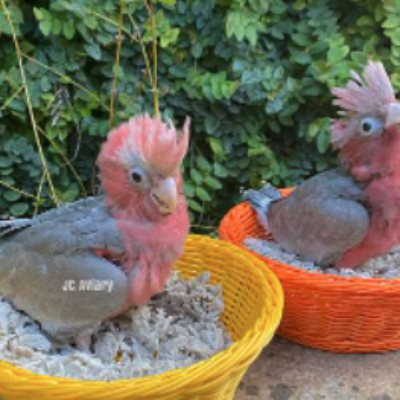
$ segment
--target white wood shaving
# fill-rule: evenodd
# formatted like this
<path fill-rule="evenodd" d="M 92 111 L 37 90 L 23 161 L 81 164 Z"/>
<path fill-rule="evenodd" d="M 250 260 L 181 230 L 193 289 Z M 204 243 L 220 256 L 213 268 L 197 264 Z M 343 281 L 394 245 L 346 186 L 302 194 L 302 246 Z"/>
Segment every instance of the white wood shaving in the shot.
<path fill-rule="evenodd" d="M 49 338 L 31 318 L 17 310 L 4 299 L 0 299 L 0 359 L 4 360 L 36 373 L 60 377 L 107 381 L 133 378 L 156 374 L 185 367 L 206 359 L 226 348 L 232 343 L 220 320 L 223 310 L 222 287 L 209 284 L 209 273 L 187 281 L 180 279 L 176 273 L 169 281 L 163 293 L 155 297 L 145 306 L 128 310 L 124 315 L 113 320 L 103 323 L 95 333 L 75 343 L 58 343 Z"/>
<path fill-rule="evenodd" d="M 318 273 L 331 274 L 348 277 L 371 278 L 385 278 L 389 279 L 400 278 L 400 247 L 396 247 L 387 254 L 373 259 L 367 262 L 364 266 L 354 269 L 345 268 L 341 269 L 333 268 L 323 268 L 311 262 L 301 260 L 297 255 L 285 252 L 276 242 L 253 238 L 249 238 L 244 243 L 247 248 L 263 256 L 295 267 L 299 267 L 307 271 Z"/>

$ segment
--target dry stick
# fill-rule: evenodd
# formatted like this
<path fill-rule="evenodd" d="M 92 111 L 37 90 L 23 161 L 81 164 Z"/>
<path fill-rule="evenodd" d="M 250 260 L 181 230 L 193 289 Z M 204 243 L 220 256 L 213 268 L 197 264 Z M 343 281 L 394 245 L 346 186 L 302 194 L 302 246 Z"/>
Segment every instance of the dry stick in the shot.
<path fill-rule="evenodd" d="M 153 77 L 151 69 L 151 65 L 146 50 L 145 46 L 138 27 L 131 14 L 127 14 L 127 15 L 136 31 L 137 36 L 135 36 L 125 28 L 121 25 L 122 32 L 130 38 L 134 42 L 139 43 L 141 47 L 142 53 L 145 63 L 146 74 L 149 76 L 149 80 L 153 91 L 154 86 Z M 105 16 L 89 8 L 88 10 L 91 14 L 104 21 L 112 25 L 120 27 L 120 24 L 112 19 Z"/>
<path fill-rule="evenodd" d="M 133 18 L 131 14 L 127 15 L 131 21 L 132 24 L 136 31 L 138 36 L 138 40 L 140 44 L 145 64 L 145 67 L 146 73 L 149 77 L 149 79 L 151 87 L 153 87 L 154 83 L 153 82 L 153 77 L 151 69 L 151 65 L 149 59 L 143 39 L 141 35 L 140 36 L 140 31 L 138 26 Z"/>
<path fill-rule="evenodd" d="M 68 104 L 68 106 L 72 114 L 74 122 L 75 122 L 76 129 L 78 133 L 78 137 L 74 152 L 70 160 L 68 161 L 71 163 L 78 157 L 81 145 L 82 139 L 82 132 L 80 127 L 78 118 L 76 116 L 75 111 L 70 101 L 69 96 L 68 96 L 66 100 Z"/>
<path fill-rule="evenodd" d="M 58 71 L 53 68 L 30 56 L 24 53 L 21 53 L 22 57 L 23 57 L 36 64 L 53 73 L 66 81 L 66 83 L 73 85 L 87 94 L 99 103 L 106 111 L 110 111 L 107 105 L 101 102 L 100 98 L 95 94 L 77 82 L 72 79 L 68 76 Z"/>
<path fill-rule="evenodd" d="M 103 20 L 103 21 L 107 22 L 112 25 L 119 27 L 119 22 L 115 21 L 114 20 L 103 15 L 89 8 L 86 9 L 90 12 L 90 13 L 98 18 Z M 122 26 L 122 32 L 131 38 L 132 41 L 138 42 L 138 38 L 137 38 L 130 33 L 132 32 L 130 32 Z"/>
<path fill-rule="evenodd" d="M 152 44 L 153 60 L 153 82 L 152 88 L 154 95 L 154 115 L 158 117 L 159 111 L 159 95 L 157 85 L 157 75 L 158 65 L 157 56 L 158 58 L 157 49 L 158 45 L 157 40 L 157 23 L 156 16 L 153 11 L 151 4 L 149 4 L 147 0 L 143 0 L 145 5 L 151 21 Z"/>
<path fill-rule="evenodd" d="M 36 143 L 39 153 L 43 169 L 46 176 L 53 199 L 57 206 L 60 204 L 56 194 L 52 179 L 48 169 L 47 161 L 45 157 L 41 143 L 33 109 L 30 97 L 29 89 L 27 84 L 27 80 L 22 60 L 22 54 L 17 37 L 14 25 L 12 21 L 11 16 L 8 9 L 5 4 L 4 0 L 0 0 L 3 10 L 4 8 L 5 15 L 12 33 L 13 40 L 17 55 L 18 61 L 22 82 L 24 89 L 30 118 L 33 130 Z"/>
<path fill-rule="evenodd" d="M 114 73 L 111 92 L 110 112 L 109 121 L 109 129 L 111 130 L 113 125 L 114 113 L 114 107 L 117 95 L 117 91 L 119 72 L 120 58 L 120 54 L 122 43 L 122 35 L 124 14 L 125 4 L 125 0 L 120 0 L 120 5 L 118 27 L 118 31 L 117 46 L 115 58 Z"/>
<path fill-rule="evenodd" d="M 82 181 L 77 172 L 73 166 L 71 162 L 65 155 L 62 151 L 60 147 L 58 146 L 54 140 L 48 137 L 43 129 L 39 128 L 38 128 L 40 133 L 44 136 L 57 151 L 65 163 L 64 165 L 68 166 L 78 183 L 84 195 L 87 196 L 86 188 L 84 186 Z"/>
<path fill-rule="evenodd" d="M 42 193 L 43 187 L 45 180 L 45 175 L 43 172 L 40 180 L 39 185 L 37 192 L 37 196 L 38 200 L 40 198 Z M 34 215 L 35 217 L 38 213 L 40 205 L 38 201 L 37 201 L 35 205 L 33 216 Z"/>
<path fill-rule="evenodd" d="M 38 200 L 35 196 L 22 190 L 15 187 L 1 180 L 0 181 L 0 185 L 5 187 L 10 190 L 20 194 L 26 197 L 32 198 L 33 199 Z"/>
<path fill-rule="evenodd" d="M 2 111 L 6 109 L 9 105 L 19 94 L 24 88 L 22 84 L 4 103 L 0 108 L 0 111 Z"/>

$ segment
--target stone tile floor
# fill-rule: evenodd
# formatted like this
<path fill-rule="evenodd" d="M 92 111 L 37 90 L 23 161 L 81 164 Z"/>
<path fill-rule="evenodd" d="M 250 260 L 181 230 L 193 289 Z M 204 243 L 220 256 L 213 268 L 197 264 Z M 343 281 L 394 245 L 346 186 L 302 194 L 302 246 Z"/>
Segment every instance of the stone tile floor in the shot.
<path fill-rule="evenodd" d="M 381 354 L 356 354 L 348 355 L 336 354 L 309 349 L 276 337 L 272 344 L 267 347 L 246 375 L 237 393 L 235 400 L 358 400 L 400 400 L 400 351 Z"/>

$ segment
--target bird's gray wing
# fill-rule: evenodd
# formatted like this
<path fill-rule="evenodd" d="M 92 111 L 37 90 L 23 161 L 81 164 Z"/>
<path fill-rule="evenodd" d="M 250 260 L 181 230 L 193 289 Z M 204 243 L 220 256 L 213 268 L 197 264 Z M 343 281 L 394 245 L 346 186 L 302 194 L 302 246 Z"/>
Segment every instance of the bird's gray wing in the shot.
<path fill-rule="evenodd" d="M 103 197 L 90 197 L 49 211 L 29 220 L 22 220 L 10 221 L 10 226 L 2 231 L 0 238 L 0 246 L 4 243 L 16 241 L 28 249 L 45 254 L 65 254 L 70 252 L 85 251 L 95 248 L 110 248 L 116 252 L 121 253 L 125 251 L 122 240 L 114 220 L 105 204 Z"/>
<path fill-rule="evenodd" d="M 0 239 L 3 237 L 8 236 L 8 235 L 17 231 L 25 228 L 31 225 L 32 219 L 16 219 L 12 220 L 0 221 Z"/>
<path fill-rule="evenodd" d="M 118 312 L 126 301 L 128 286 L 126 275 L 120 268 L 109 261 L 93 253 L 92 249 L 105 248 L 113 253 L 123 253 L 124 249 L 118 229 L 104 204 L 104 198 L 89 198 L 43 214 L 31 220 L 26 224 L 7 231 L 0 240 L 0 295 L 10 299 L 15 305 L 38 321 L 49 331 L 55 333 L 72 331 L 91 326 Z"/>
<path fill-rule="evenodd" d="M 271 204 L 267 217 L 272 235 L 275 239 L 286 251 L 300 255 L 304 259 L 324 265 L 332 264 L 347 250 L 358 245 L 366 236 L 370 221 L 369 213 L 363 204 L 363 191 L 352 178 L 340 169 L 335 169 L 318 175 L 306 181 L 287 197 Z"/>

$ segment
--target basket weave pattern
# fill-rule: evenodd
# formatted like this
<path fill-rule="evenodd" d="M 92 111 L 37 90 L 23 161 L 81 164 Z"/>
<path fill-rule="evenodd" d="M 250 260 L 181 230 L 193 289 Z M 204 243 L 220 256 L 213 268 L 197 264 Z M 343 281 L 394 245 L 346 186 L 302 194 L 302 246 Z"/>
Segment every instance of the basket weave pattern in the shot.
<path fill-rule="evenodd" d="M 263 263 L 256 258 L 228 243 L 196 235 L 190 235 L 187 241 L 184 254 L 177 264 L 177 269 L 181 272 L 181 276 L 186 279 L 207 271 L 211 271 L 211 282 L 222 284 L 225 307 L 223 322 L 234 340 L 233 345 L 209 359 L 184 369 L 172 371 L 156 376 L 130 380 L 123 380 L 111 382 L 91 382 L 37 375 L 4 362 L 0 362 L 0 397 L 4 400 L 70 400 L 74 399 L 91 400 L 145 400 L 228 400 L 233 398 L 236 389 L 247 369 L 272 338 L 281 318 L 283 303 L 283 293 L 279 282 L 273 273 L 264 267 Z"/>
<path fill-rule="evenodd" d="M 327 274 L 313 273 L 256 255 L 268 267 L 274 271 L 280 280 L 285 292 L 285 307 L 283 319 L 278 331 L 278 334 L 288 339 L 310 347 L 341 353 L 357 353 L 380 352 L 400 349 L 400 279 L 381 279 L 345 277 Z M 235 244 L 242 248 L 244 240 L 251 237 L 267 238 L 264 228 L 259 224 L 255 212 L 248 203 L 242 203 L 230 210 L 221 223 L 219 230 L 220 238 Z M 286 190 L 284 194 L 290 193 Z"/>

